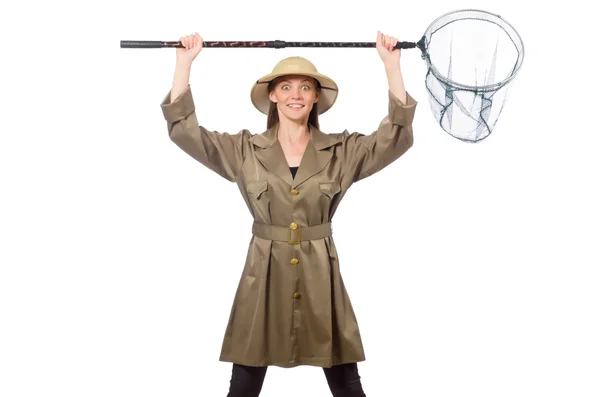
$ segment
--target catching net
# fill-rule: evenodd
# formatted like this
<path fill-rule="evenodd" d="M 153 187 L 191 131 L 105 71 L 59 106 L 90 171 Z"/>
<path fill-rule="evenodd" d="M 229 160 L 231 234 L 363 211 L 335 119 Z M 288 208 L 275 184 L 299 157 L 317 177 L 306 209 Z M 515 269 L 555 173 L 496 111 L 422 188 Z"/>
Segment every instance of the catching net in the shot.
<path fill-rule="evenodd" d="M 514 79 L 522 65 L 524 53 L 523 41 L 513 27 L 499 16 L 485 11 L 468 9 L 455 11 L 443 15 L 432 22 L 418 42 L 399 41 L 394 48 L 401 49 L 419 48 L 427 66 L 425 84 L 432 113 L 442 129 L 455 138 L 467 142 L 479 142 L 490 135 L 501 113 L 508 96 L 509 83 Z M 289 42 L 275 40 L 273 41 L 204 41 L 203 46 L 207 48 L 274 48 L 299 47 L 324 48 L 373 48 L 377 44 L 372 42 Z M 183 46 L 180 41 L 141 41 L 123 40 L 120 48 L 179 48 Z"/>
<path fill-rule="evenodd" d="M 501 113 L 507 99 L 510 85 L 522 65 L 524 53 L 524 48 L 520 37 L 513 27 L 499 16 L 479 10 L 462 10 L 443 15 L 432 23 L 419 43 L 423 58 L 428 66 L 425 81 L 431 110 L 440 127 L 455 138 L 468 142 L 479 142 L 490 135 Z"/>

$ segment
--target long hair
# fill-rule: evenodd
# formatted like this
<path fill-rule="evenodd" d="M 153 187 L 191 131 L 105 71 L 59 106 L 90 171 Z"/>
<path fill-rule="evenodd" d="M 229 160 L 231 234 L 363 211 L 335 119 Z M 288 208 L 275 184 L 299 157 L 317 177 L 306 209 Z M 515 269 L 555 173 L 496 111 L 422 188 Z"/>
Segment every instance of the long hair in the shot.
<path fill-rule="evenodd" d="M 269 109 L 267 119 L 267 130 L 279 122 L 279 116 L 277 106 L 277 104 L 271 101 L 270 102 Z M 316 129 L 320 128 L 319 124 L 318 115 L 318 106 L 319 102 L 313 104 L 313 107 L 309 115 L 308 124 L 313 125 Z M 268 86 L 268 93 L 270 94 L 278 83 L 284 78 L 284 75 L 271 81 Z M 315 79 L 313 79 L 315 83 L 317 94 L 321 94 L 321 86 L 319 82 Z"/>

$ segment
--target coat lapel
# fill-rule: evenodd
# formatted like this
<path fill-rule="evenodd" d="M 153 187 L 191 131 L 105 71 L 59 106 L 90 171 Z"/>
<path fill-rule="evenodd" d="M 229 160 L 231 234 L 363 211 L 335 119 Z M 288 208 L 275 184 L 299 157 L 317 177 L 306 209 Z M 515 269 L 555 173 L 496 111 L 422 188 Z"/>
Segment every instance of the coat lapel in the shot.
<path fill-rule="evenodd" d="M 302 159 L 292 185 L 293 189 L 294 188 L 306 181 L 306 180 L 322 170 L 329 162 L 333 155 L 333 150 L 326 150 L 337 141 L 333 139 L 328 135 L 311 126 L 310 128 L 311 134 L 311 139 L 308 144 L 303 155 Z"/>
<path fill-rule="evenodd" d="M 275 125 L 263 133 L 255 135 L 250 139 L 251 143 L 258 147 L 255 150 L 255 156 L 267 170 L 277 175 L 290 185 L 292 185 L 292 176 L 290 171 L 282 148 L 277 138 L 278 125 Z"/>
<path fill-rule="evenodd" d="M 295 178 L 293 179 L 284 153 L 278 138 L 278 123 L 261 134 L 254 135 L 250 140 L 257 148 L 254 154 L 264 167 L 281 178 L 289 185 L 294 188 L 301 184 L 324 168 L 331 159 L 333 155 L 333 150 L 329 148 L 339 142 L 338 138 L 322 132 L 310 124 L 311 139 L 308 144 L 304 153 Z"/>

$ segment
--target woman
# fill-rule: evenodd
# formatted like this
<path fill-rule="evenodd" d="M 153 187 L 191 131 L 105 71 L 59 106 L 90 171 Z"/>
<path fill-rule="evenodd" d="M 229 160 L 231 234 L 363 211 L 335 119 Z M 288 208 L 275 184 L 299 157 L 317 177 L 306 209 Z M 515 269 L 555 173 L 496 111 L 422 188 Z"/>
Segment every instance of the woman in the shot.
<path fill-rule="evenodd" d="M 259 397 L 268 366 L 291 367 L 305 365 L 322 366 L 333 397 L 364 396 L 356 363 L 366 360 L 356 318 L 341 276 L 337 252 L 332 236 L 331 219 L 342 198 L 352 184 L 381 170 L 403 155 L 413 144 L 412 124 L 416 103 L 405 91 L 400 66 L 400 50 L 394 50 L 397 39 L 378 32 L 376 48 L 383 62 L 389 85 L 389 104 L 387 114 L 375 132 L 369 135 L 348 132 L 325 134 L 319 130 L 318 116 L 331 108 L 337 97 L 338 87 L 332 79 L 318 72 L 312 63 L 301 57 L 286 58 L 277 64 L 271 73 L 259 79 L 252 87 L 251 98 L 253 105 L 268 117 L 267 130 L 253 135 L 247 129 L 234 134 L 211 131 L 199 125 L 189 82 L 192 63 L 202 48 L 202 39 L 197 33 L 180 38 L 185 48 L 177 49 L 177 63 L 172 88 L 161 104 L 171 140 L 189 155 L 227 180 L 237 183 L 254 220 L 245 266 L 241 276 L 225 333 L 220 360 L 234 363 L 228 397 Z"/>

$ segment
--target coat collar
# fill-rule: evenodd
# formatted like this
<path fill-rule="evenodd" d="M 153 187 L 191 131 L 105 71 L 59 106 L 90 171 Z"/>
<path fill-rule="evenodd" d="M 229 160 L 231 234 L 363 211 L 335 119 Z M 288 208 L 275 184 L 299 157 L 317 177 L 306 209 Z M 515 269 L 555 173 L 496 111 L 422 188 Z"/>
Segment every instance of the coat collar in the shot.
<path fill-rule="evenodd" d="M 309 126 L 311 137 L 304 153 L 296 175 L 293 179 L 281 145 L 278 139 L 278 135 L 279 123 L 260 134 L 257 134 L 250 138 L 250 142 L 257 147 L 255 151 L 256 158 L 262 163 L 265 168 L 277 175 L 289 184 L 293 189 L 323 169 L 331 159 L 333 155 L 333 150 L 326 150 L 340 141 L 338 136 L 326 134 L 310 124 Z"/>

